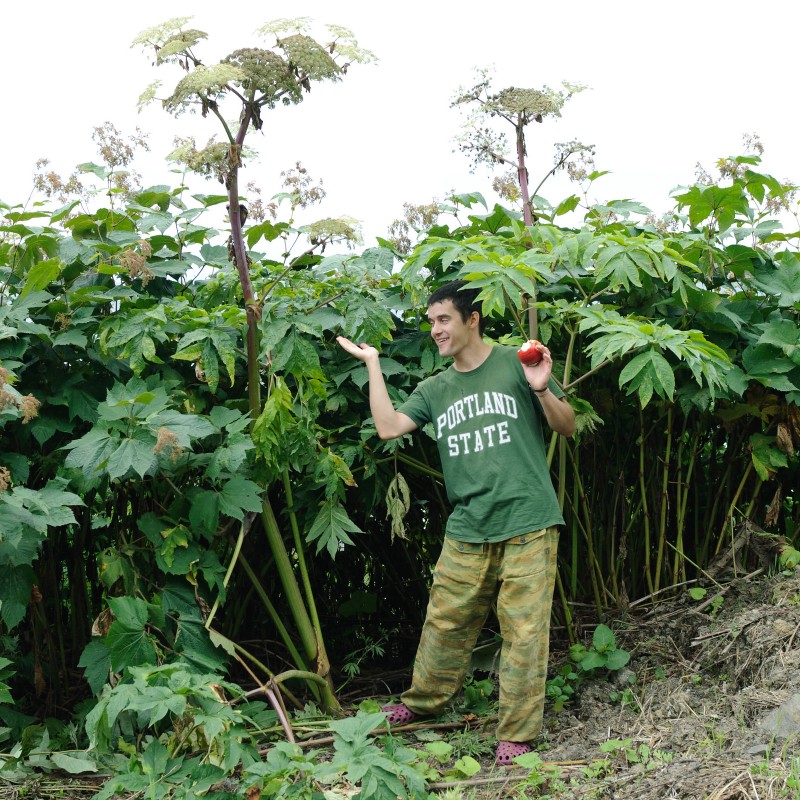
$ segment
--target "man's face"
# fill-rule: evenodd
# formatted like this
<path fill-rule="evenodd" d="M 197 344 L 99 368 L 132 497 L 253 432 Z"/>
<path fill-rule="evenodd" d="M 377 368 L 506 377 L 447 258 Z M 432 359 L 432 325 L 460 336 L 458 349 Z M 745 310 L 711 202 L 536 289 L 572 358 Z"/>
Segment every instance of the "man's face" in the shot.
<path fill-rule="evenodd" d="M 454 357 L 469 343 L 471 338 L 478 329 L 478 315 L 475 311 L 465 322 L 451 300 L 446 300 L 442 302 L 431 304 L 428 309 L 428 319 L 431 325 L 431 335 L 437 345 L 441 357 Z"/>

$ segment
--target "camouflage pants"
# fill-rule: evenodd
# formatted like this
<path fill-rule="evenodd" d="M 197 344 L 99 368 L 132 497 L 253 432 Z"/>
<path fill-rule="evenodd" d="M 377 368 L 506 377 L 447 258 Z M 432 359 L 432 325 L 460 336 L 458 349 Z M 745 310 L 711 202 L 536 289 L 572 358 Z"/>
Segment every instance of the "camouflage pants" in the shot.
<path fill-rule="evenodd" d="M 401 697 L 402 702 L 418 714 L 438 715 L 462 687 L 475 643 L 495 599 L 500 630 L 503 641 L 499 666 L 500 694 L 497 739 L 526 743 L 535 738 L 541 730 L 549 646 L 549 625 L 556 570 L 558 530 L 552 527 L 498 543 L 472 544 L 446 538 L 434 572 L 429 604 L 414 667 L 412 685 Z"/>

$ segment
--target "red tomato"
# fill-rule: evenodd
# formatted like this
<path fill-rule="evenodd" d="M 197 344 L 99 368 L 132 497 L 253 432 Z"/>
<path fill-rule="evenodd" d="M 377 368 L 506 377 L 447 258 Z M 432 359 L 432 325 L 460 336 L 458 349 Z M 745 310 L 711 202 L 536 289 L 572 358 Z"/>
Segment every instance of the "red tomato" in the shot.
<path fill-rule="evenodd" d="M 536 340 L 528 340 L 518 351 L 518 356 L 521 362 L 525 365 L 534 365 L 539 363 L 542 359 L 543 355 L 541 350 L 542 346 L 540 342 Z"/>

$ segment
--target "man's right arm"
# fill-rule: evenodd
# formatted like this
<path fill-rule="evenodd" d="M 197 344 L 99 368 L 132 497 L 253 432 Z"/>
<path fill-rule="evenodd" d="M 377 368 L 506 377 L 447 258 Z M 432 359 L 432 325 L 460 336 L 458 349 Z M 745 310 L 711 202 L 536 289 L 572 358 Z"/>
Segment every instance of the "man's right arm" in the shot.
<path fill-rule="evenodd" d="M 344 337 L 338 336 L 337 340 L 341 347 L 357 359 L 363 361 L 367 367 L 369 379 L 369 399 L 371 412 L 379 437 L 384 440 L 396 438 L 417 429 L 417 424 L 407 415 L 395 410 L 388 393 L 379 362 L 379 355 L 377 349 L 365 344 L 359 346 Z"/>

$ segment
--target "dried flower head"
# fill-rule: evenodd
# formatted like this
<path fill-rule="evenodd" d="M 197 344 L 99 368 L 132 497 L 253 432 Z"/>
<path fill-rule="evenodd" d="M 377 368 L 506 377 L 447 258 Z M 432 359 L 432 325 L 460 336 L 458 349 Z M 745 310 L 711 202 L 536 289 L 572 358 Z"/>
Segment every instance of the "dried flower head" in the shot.
<path fill-rule="evenodd" d="M 40 401 L 31 394 L 27 394 L 20 402 L 19 407 L 22 414 L 22 424 L 27 424 L 38 416 L 39 409 L 41 405 Z"/>
<path fill-rule="evenodd" d="M 777 193 L 769 195 L 765 202 L 765 210 L 771 214 L 780 214 L 791 210 L 796 204 L 799 187 L 786 180 L 781 185 L 781 191 Z"/>
<path fill-rule="evenodd" d="M 107 121 L 101 126 L 95 127 L 92 138 L 98 147 L 98 151 L 106 165 L 113 169 L 119 167 L 128 167 L 134 159 L 137 147 L 149 152 L 149 145 L 147 141 L 147 134 L 143 132 L 137 127 L 134 135 L 124 138 L 121 133 L 112 123 Z"/>
<path fill-rule="evenodd" d="M 38 416 L 38 410 L 42 403 L 31 394 L 23 397 L 11 384 L 13 379 L 12 375 L 7 369 L 0 367 L 0 413 L 7 407 L 12 407 L 17 409 L 22 415 L 22 423 L 26 424 Z"/>
<path fill-rule="evenodd" d="M 588 145 L 576 140 L 563 143 L 556 143 L 555 147 L 556 151 L 555 158 L 557 166 L 566 170 L 570 180 L 579 183 L 587 180 L 590 174 L 595 171 L 595 165 L 594 158 L 595 150 L 593 145 Z"/>
<path fill-rule="evenodd" d="M 363 63 L 373 63 L 378 60 L 374 53 L 358 46 L 357 40 L 351 30 L 342 26 L 329 24 L 326 27 L 329 33 L 334 37 L 332 42 L 329 43 L 328 48 L 329 52 L 334 52 L 346 59 L 348 62 Z"/>
<path fill-rule="evenodd" d="M 560 117 L 562 107 L 566 98 L 562 93 L 555 92 L 545 86 L 542 90 L 508 87 L 489 97 L 484 107 L 489 111 L 496 111 L 515 116 L 523 116 L 540 122 L 546 117 L 551 116 Z"/>
<path fill-rule="evenodd" d="M 743 141 L 746 152 L 751 152 L 756 154 L 759 156 L 763 155 L 764 147 L 758 134 L 754 132 L 752 133 L 743 135 Z"/>
<path fill-rule="evenodd" d="M 157 93 L 163 82 L 159 80 L 152 81 L 140 95 L 137 102 L 137 111 L 141 113 L 142 109 L 156 99 Z"/>
<path fill-rule="evenodd" d="M 148 267 L 145 254 L 132 249 L 127 249 L 120 252 L 117 256 L 120 265 L 123 269 L 127 270 L 132 280 L 140 278 L 143 286 L 147 286 L 150 281 L 155 277 L 155 273 Z M 146 243 L 148 251 L 152 252 L 150 245 Z"/>
<path fill-rule="evenodd" d="M 308 237 L 311 243 L 315 245 L 322 244 L 323 248 L 328 242 L 343 242 L 350 246 L 361 243 L 361 235 L 356 220 L 349 218 L 325 218 L 300 228 Z"/>
<path fill-rule="evenodd" d="M 156 455 L 164 455 L 175 463 L 185 451 L 180 445 L 177 435 L 165 427 L 160 427 L 157 433 L 157 440 L 153 450 Z"/>
<path fill-rule="evenodd" d="M 292 205 L 296 207 L 305 208 L 322 201 L 326 195 L 321 182 L 317 185 L 313 185 L 313 178 L 298 160 L 293 168 L 280 172 L 284 187 L 291 196 Z"/>
<path fill-rule="evenodd" d="M 497 176 L 493 179 L 492 186 L 493 190 L 501 197 L 512 203 L 518 202 L 521 198 L 521 192 L 519 182 L 518 172 L 514 170 L 510 170 L 501 176 Z"/>
<path fill-rule="evenodd" d="M 35 164 L 34 183 L 34 188 L 49 198 L 54 197 L 65 204 L 71 197 L 84 194 L 84 188 L 76 171 L 66 181 L 55 171 L 47 169 L 50 162 L 46 159 L 38 159 Z"/>
<path fill-rule="evenodd" d="M 58 329 L 61 331 L 67 330 L 71 326 L 72 320 L 72 314 L 70 313 L 60 312 L 55 315 L 54 322 Z"/>
<path fill-rule="evenodd" d="M 261 197 L 261 189 L 252 181 L 247 183 L 247 190 L 251 198 L 249 208 L 249 214 L 255 222 L 264 222 L 268 215 L 274 220 L 277 216 L 277 212 L 278 208 L 276 203 L 272 202 L 265 204 Z"/>
<path fill-rule="evenodd" d="M 388 229 L 388 238 L 394 248 L 398 253 L 407 254 L 411 251 L 412 245 L 410 237 L 411 229 L 407 221 L 398 219 L 393 221 Z"/>
<path fill-rule="evenodd" d="M 517 131 L 532 121 L 543 122 L 546 117 L 559 117 L 563 106 L 571 96 L 587 88 L 581 85 L 562 82 L 563 90 L 554 90 L 547 86 L 537 89 L 508 87 L 496 92 L 491 91 L 491 75 L 488 69 L 477 70 L 477 81 L 473 86 L 459 89 L 450 106 L 467 105 L 470 109 L 463 132 L 457 139 L 459 149 L 473 160 L 473 168 L 482 163 L 491 166 L 499 164 L 513 165 L 517 158 L 508 148 L 505 136 L 487 123 L 487 118 L 499 118 L 512 125 Z"/>
<path fill-rule="evenodd" d="M 310 29 L 312 21 L 311 17 L 300 17 L 296 18 L 279 18 L 271 21 L 263 25 L 258 32 L 266 36 L 270 36 L 277 37 L 281 34 L 292 33 L 303 33 Z"/>
<path fill-rule="evenodd" d="M 733 158 L 722 158 L 717 161 L 717 167 L 720 174 L 721 178 L 735 180 L 743 177 L 744 173 L 749 169 L 749 165 Z"/>
<path fill-rule="evenodd" d="M 404 203 L 404 217 L 415 230 L 422 231 L 427 230 L 437 223 L 440 212 L 439 201 L 434 198 L 430 203 L 424 204 L 418 204 Z"/>
<path fill-rule="evenodd" d="M 677 231 L 679 227 L 678 221 L 674 214 L 665 214 L 659 217 L 650 212 L 645 218 L 644 223 L 655 228 L 660 234 L 665 235 Z"/>
<path fill-rule="evenodd" d="M 420 204 L 404 203 L 404 216 L 402 220 L 396 220 L 389 226 L 389 239 L 397 252 L 404 254 L 410 252 L 412 245 L 410 234 L 412 230 L 418 234 L 428 231 L 438 220 L 441 211 L 438 199 L 433 199 L 430 203 Z"/>
<path fill-rule="evenodd" d="M 231 168 L 230 159 L 231 152 L 228 143 L 217 142 L 215 137 L 211 138 L 202 150 L 198 150 L 193 137 L 175 139 L 176 149 L 167 156 L 168 160 L 183 164 L 195 173 L 209 177 L 214 177 L 223 184 Z"/>
<path fill-rule="evenodd" d="M 698 161 L 695 166 L 695 181 L 700 184 L 707 185 L 713 185 L 714 180 L 710 173 Z"/>

